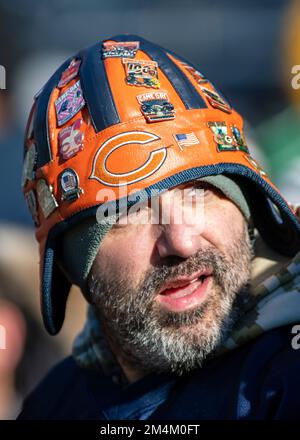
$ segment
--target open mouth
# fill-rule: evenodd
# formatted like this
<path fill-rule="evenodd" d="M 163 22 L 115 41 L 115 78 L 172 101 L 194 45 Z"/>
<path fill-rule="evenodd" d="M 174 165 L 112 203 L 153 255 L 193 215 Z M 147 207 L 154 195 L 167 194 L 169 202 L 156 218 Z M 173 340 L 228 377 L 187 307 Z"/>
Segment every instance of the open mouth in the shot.
<path fill-rule="evenodd" d="M 204 301 L 207 296 L 208 287 L 212 279 L 212 271 L 202 272 L 194 275 L 188 278 L 178 278 L 165 284 L 157 296 L 157 301 L 169 310 L 178 311 L 182 311 L 199 305 Z"/>

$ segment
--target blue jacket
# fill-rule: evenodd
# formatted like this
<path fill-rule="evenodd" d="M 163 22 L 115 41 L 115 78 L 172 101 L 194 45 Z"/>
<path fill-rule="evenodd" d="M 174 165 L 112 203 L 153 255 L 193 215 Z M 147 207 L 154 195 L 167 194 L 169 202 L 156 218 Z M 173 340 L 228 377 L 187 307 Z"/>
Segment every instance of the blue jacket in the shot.
<path fill-rule="evenodd" d="M 256 339 L 239 348 L 206 363 L 203 367 L 183 376 L 150 374 L 125 388 L 115 384 L 110 378 L 101 373 L 81 368 L 75 362 L 71 356 L 54 368 L 26 400 L 19 419 L 86 419 L 109 420 L 158 420 L 169 419 L 194 420 L 229 419 L 233 420 L 246 419 L 300 419 L 300 350 L 293 349 L 291 343 L 293 336 L 291 331 L 292 325 L 268 331 Z"/>

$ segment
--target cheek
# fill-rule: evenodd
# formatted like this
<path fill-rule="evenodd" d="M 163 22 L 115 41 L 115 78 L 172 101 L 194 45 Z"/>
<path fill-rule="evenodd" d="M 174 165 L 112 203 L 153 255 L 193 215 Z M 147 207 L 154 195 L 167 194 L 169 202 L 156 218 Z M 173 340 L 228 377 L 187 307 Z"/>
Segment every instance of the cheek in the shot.
<path fill-rule="evenodd" d="M 102 270 L 108 271 L 114 274 L 126 274 L 127 277 L 137 281 L 140 279 L 142 273 L 148 269 L 153 247 L 150 237 L 144 232 L 131 234 L 131 232 L 120 231 L 106 236 L 101 245 L 97 257 L 98 262 L 101 266 Z"/>
<path fill-rule="evenodd" d="M 203 235 L 206 239 L 220 250 L 224 252 L 226 248 L 234 243 L 238 239 L 240 239 L 243 233 L 245 220 L 243 215 L 237 207 L 229 200 L 224 200 L 216 206 L 208 206 L 205 210 L 205 226 Z"/>

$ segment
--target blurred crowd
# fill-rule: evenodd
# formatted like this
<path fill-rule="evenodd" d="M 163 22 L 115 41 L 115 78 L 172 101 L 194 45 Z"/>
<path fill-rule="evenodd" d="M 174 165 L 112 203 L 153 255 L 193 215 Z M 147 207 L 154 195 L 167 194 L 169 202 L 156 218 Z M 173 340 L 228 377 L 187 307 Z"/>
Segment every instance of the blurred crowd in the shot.
<path fill-rule="evenodd" d="M 65 58 L 84 46 L 118 33 L 136 33 L 168 47 L 188 58 L 222 90 L 232 103 L 247 119 L 246 134 L 252 155 L 267 169 L 287 200 L 294 204 L 300 203 L 300 90 L 292 88 L 292 67 L 300 64 L 300 1 L 274 0 L 213 1 L 201 0 L 172 1 L 172 11 L 168 1 L 152 2 L 129 0 L 125 2 L 88 0 L 84 2 L 63 0 L 50 2 L 33 0 L 28 1 L 25 9 L 20 0 L 0 1 L 0 64 L 6 68 L 6 90 L 0 90 L 0 146 L 1 156 L 0 189 L 0 323 L 6 330 L 6 349 L 0 348 L 0 419 L 15 418 L 24 397 L 50 367 L 70 351 L 73 338 L 85 319 L 85 305 L 77 288 L 72 292 L 65 326 L 60 335 L 54 338 L 47 335 L 42 326 L 39 311 L 38 282 L 38 253 L 30 217 L 21 192 L 21 178 L 23 154 L 23 130 L 33 96 Z"/>

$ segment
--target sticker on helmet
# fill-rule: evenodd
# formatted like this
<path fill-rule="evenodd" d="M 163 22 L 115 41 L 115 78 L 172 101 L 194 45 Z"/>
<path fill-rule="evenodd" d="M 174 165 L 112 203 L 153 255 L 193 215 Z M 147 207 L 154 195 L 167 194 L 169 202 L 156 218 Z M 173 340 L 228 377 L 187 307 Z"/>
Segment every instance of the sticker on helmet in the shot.
<path fill-rule="evenodd" d="M 61 88 L 68 84 L 70 81 L 78 75 L 79 68 L 81 63 L 81 60 L 79 60 L 73 59 L 70 63 L 66 70 L 62 73 L 60 80 L 58 84 L 58 87 Z"/>
<path fill-rule="evenodd" d="M 38 226 L 38 220 L 37 203 L 35 194 L 33 190 L 28 191 L 30 192 L 25 193 L 25 198 L 35 226 Z"/>
<path fill-rule="evenodd" d="M 80 117 L 71 125 L 62 129 L 59 133 L 58 136 L 59 152 L 63 160 L 67 160 L 74 156 L 83 149 L 83 144 L 84 134 L 80 130 L 83 121 Z"/>
<path fill-rule="evenodd" d="M 194 132 L 190 132 L 192 133 L 182 134 L 175 134 L 174 136 L 175 140 L 179 147 L 181 151 L 183 151 L 185 147 L 190 147 L 192 146 L 200 143 Z"/>
<path fill-rule="evenodd" d="M 243 134 L 238 128 L 236 125 L 232 125 L 231 128 L 231 129 L 235 143 L 239 150 L 243 151 L 248 154 L 249 154 L 249 150 L 245 139 Z"/>
<path fill-rule="evenodd" d="M 255 169 L 262 177 L 268 177 L 267 173 L 263 170 L 263 169 L 253 157 L 248 155 L 244 155 L 244 157 Z"/>
<path fill-rule="evenodd" d="M 202 74 L 197 70 L 193 67 L 184 62 L 181 62 L 181 64 L 187 72 L 189 72 L 198 85 L 203 84 L 208 82 L 208 81 L 204 76 L 203 74 Z"/>
<path fill-rule="evenodd" d="M 214 134 L 214 139 L 217 144 L 217 148 L 219 152 L 228 151 L 236 151 L 237 149 L 236 145 L 235 145 L 233 137 L 228 134 L 228 128 L 225 122 L 208 122 L 208 125 Z"/>
<path fill-rule="evenodd" d="M 204 87 L 201 87 L 201 89 L 211 106 L 217 109 L 219 109 L 227 113 L 231 113 L 233 111 L 232 110 L 228 103 L 226 103 L 224 99 L 215 91 L 210 90 Z"/>
<path fill-rule="evenodd" d="M 143 94 L 137 96 L 137 99 L 141 107 L 141 111 L 145 117 L 148 122 L 157 122 L 167 120 L 171 120 L 175 118 L 175 110 L 173 104 L 169 100 L 168 96 L 166 92 L 151 92 Z"/>
<path fill-rule="evenodd" d="M 37 181 L 37 196 L 38 202 L 41 208 L 43 213 L 46 218 L 50 216 L 55 210 L 58 206 L 58 204 L 52 192 L 52 187 L 48 185 L 46 181 L 43 179 L 41 179 Z"/>
<path fill-rule="evenodd" d="M 58 127 L 64 124 L 75 116 L 85 104 L 81 87 L 80 82 L 81 81 L 77 81 L 76 83 L 69 88 L 55 101 L 55 105 L 57 117 Z"/>
<path fill-rule="evenodd" d="M 128 42 L 122 42 L 106 41 L 108 42 L 103 42 L 102 49 L 102 58 L 104 59 L 113 57 L 114 58 L 134 58 L 139 48 L 139 43 L 138 41 Z"/>
<path fill-rule="evenodd" d="M 160 83 L 158 79 L 158 63 L 154 61 L 146 60 L 123 59 L 123 64 L 125 68 L 126 74 L 126 80 L 127 84 L 131 85 L 148 87 L 155 88 L 160 88 Z"/>
<path fill-rule="evenodd" d="M 228 151 L 240 151 L 248 153 L 249 152 L 244 137 L 239 129 L 234 125 L 231 126 L 232 135 L 230 134 L 227 126 L 225 122 L 208 122 L 208 125 L 214 134 L 214 139 L 217 144 L 217 149 L 219 152 Z"/>
<path fill-rule="evenodd" d="M 62 173 L 60 177 L 60 186 L 62 193 L 61 201 L 65 201 L 72 202 L 78 199 L 83 192 L 83 191 L 79 186 L 79 178 L 77 174 L 74 169 L 68 168 L 62 172 Z"/>
<path fill-rule="evenodd" d="M 23 165 L 22 176 L 22 187 L 26 186 L 27 181 L 33 181 L 35 178 L 35 172 L 34 172 L 36 165 L 37 156 L 37 152 L 35 144 L 31 144 L 27 151 L 26 152 Z"/>

